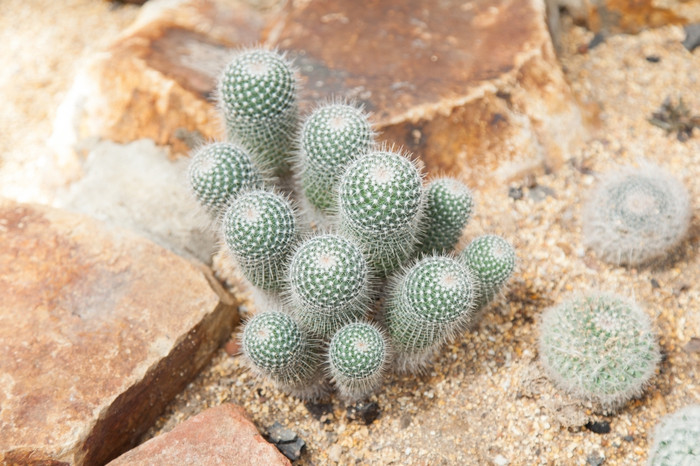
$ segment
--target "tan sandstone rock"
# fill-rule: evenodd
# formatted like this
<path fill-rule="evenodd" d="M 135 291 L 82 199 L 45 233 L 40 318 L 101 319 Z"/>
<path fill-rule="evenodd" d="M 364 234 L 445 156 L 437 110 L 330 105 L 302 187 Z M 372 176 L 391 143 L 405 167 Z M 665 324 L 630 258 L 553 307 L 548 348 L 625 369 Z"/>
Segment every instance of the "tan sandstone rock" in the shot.
<path fill-rule="evenodd" d="M 256 11 L 236 0 L 176 0 L 149 2 L 143 7 L 138 19 L 105 51 L 97 55 L 79 72 L 71 89 L 59 109 L 50 142 L 53 149 L 65 156 L 94 138 L 101 138 L 123 143 L 145 138 L 153 139 L 157 144 L 170 146 L 175 154 L 187 153 L 193 144 L 222 136 L 222 128 L 213 101 L 216 78 L 236 47 L 257 43 L 263 19 Z"/>
<path fill-rule="evenodd" d="M 579 0 L 586 5 L 588 26 L 596 32 L 600 31 L 618 33 L 637 33 L 644 29 L 674 24 L 686 24 L 700 21 L 700 2 L 693 0 Z"/>
<path fill-rule="evenodd" d="M 113 466 L 139 465 L 160 466 L 169 466 L 177 464 L 197 465 L 201 466 L 212 465 L 237 465 L 241 466 L 274 465 L 290 465 L 289 460 L 263 438 L 242 408 L 232 404 L 224 404 L 207 410 L 187 420 L 169 432 L 154 438 L 120 456 L 108 465 Z"/>
<path fill-rule="evenodd" d="M 142 238 L 83 216 L 41 206 L 25 205 L 3 200 L 0 205 L 0 355 L 0 464 L 101 464 L 130 448 L 168 403 L 208 361 L 213 351 L 226 340 L 239 317 L 231 297 L 219 287 L 207 271 Z"/>
<path fill-rule="evenodd" d="M 530 170 L 555 169 L 585 135 L 582 116 L 556 59 L 546 24 L 544 0 L 497 0 L 454 1 L 400 0 L 347 2 L 340 0 L 321 2 L 293 1 L 286 14 L 270 27 L 267 39 L 295 57 L 304 79 L 306 101 L 325 99 L 332 95 L 349 97 L 360 102 L 373 113 L 383 140 L 401 145 L 422 157 L 430 171 L 455 173 L 467 178 L 473 186 L 485 186 L 494 181 L 505 181 Z"/>

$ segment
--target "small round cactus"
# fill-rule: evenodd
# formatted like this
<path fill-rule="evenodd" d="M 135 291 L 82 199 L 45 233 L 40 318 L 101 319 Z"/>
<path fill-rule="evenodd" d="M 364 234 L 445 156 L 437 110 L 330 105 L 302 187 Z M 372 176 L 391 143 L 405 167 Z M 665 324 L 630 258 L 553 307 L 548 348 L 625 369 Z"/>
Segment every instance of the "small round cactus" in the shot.
<path fill-rule="evenodd" d="M 224 240 L 233 258 L 237 261 L 246 277 L 255 285 L 266 290 L 277 290 L 281 286 L 288 261 L 298 240 L 299 234 L 298 227 L 293 208 L 287 199 L 277 194 L 262 190 L 254 190 L 240 194 L 231 204 L 226 212 L 222 223 Z"/>
<path fill-rule="evenodd" d="M 223 113 L 229 138 L 238 141 L 251 151 L 254 161 L 259 167 L 276 175 L 284 174 L 289 168 L 288 160 L 292 150 L 292 143 L 298 123 L 297 92 L 297 84 L 294 70 L 284 57 L 277 52 L 261 49 L 249 49 L 238 53 L 225 69 L 220 79 L 218 91 L 219 103 Z"/>
<path fill-rule="evenodd" d="M 251 160 L 249 155 L 241 148 L 233 144 L 222 142 L 217 142 L 202 147 L 193 154 L 188 173 L 191 188 L 199 202 L 209 213 L 215 217 L 223 213 L 234 196 L 242 191 L 260 187 L 262 182 L 261 177 Z"/>
<path fill-rule="evenodd" d="M 549 308 L 543 315 L 540 325 L 539 350 L 541 362 L 550 379 L 559 387 L 578 399 L 594 401 L 604 411 L 614 411 L 631 399 L 640 395 L 653 374 L 660 359 L 659 349 L 651 329 L 651 323 L 646 314 L 632 302 L 613 294 L 595 293 L 586 296 L 574 298 L 558 306 Z"/>
<path fill-rule="evenodd" d="M 305 398 L 314 398 L 322 389 L 319 383 L 322 360 L 320 345 L 310 338 L 293 318 L 283 313 L 275 311 L 268 311 L 257 314 L 246 322 L 242 336 L 242 348 L 251 368 L 264 375 L 268 376 L 285 390 L 297 396 Z"/>
<path fill-rule="evenodd" d="M 293 255 L 288 272 L 290 308 L 301 324 L 320 337 L 330 338 L 334 332 L 347 323 L 359 320 L 366 316 L 369 310 L 370 288 L 370 271 L 360 248 L 351 240 L 335 234 L 326 234 L 313 237 L 302 243 Z"/>
<path fill-rule="evenodd" d="M 420 251 L 424 253 L 447 253 L 453 250 L 459 241 L 463 230 L 468 222 L 472 212 L 474 203 L 471 191 L 461 182 L 453 178 L 446 177 L 433 180 L 426 189 L 426 196 L 427 200 L 422 230 L 419 239 Z"/>
<path fill-rule="evenodd" d="M 476 305 L 477 311 L 482 311 L 502 289 L 512 274 L 515 267 L 515 251 L 510 243 L 497 235 L 483 235 L 473 240 L 461 254 L 459 258 L 471 271 L 478 283 L 479 291 Z"/>
<path fill-rule="evenodd" d="M 337 196 L 337 186 L 343 172 L 350 163 L 372 149 L 374 133 L 366 115 L 361 109 L 351 105 L 339 103 L 333 103 L 318 107 L 306 120 L 302 128 L 300 138 L 300 156 L 299 165 L 302 190 L 311 204 L 325 214 L 336 208 Z"/>
<path fill-rule="evenodd" d="M 380 275 L 386 275 L 395 270 L 410 257 L 415 249 L 418 225 L 421 219 L 423 210 L 423 194 L 421 174 L 416 166 L 407 158 L 396 152 L 376 151 L 364 155 L 348 167 L 341 179 L 338 196 L 340 224 L 342 231 L 354 238 L 364 247 L 370 264 Z"/>
<path fill-rule="evenodd" d="M 687 406 L 674 413 L 663 418 L 657 426 L 655 430 L 648 460 L 648 466 L 695 466 L 700 464 L 700 404 Z"/>
<path fill-rule="evenodd" d="M 382 332 L 377 326 L 366 322 L 349 323 L 336 332 L 331 339 L 328 352 L 328 360 L 329 372 L 341 396 L 349 401 L 356 401 L 366 397 L 376 390 L 381 383 L 384 372 L 389 360 L 389 350 L 387 341 Z"/>
<path fill-rule="evenodd" d="M 401 371 L 414 371 L 421 370 L 439 347 L 451 339 L 468 326 L 474 309 L 475 285 L 469 270 L 453 258 L 446 256 L 430 256 L 422 259 L 392 280 L 387 301 L 384 318 L 392 344 L 397 354 L 397 363 Z"/>
<path fill-rule="evenodd" d="M 633 266 L 647 263 L 664 257 L 683 240 L 689 228 L 691 213 L 688 192 L 681 183 L 661 167 L 647 164 L 639 168 L 623 167 L 610 172 L 603 177 L 587 201 L 582 219 L 584 242 L 604 260 L 616 264 Z"/>

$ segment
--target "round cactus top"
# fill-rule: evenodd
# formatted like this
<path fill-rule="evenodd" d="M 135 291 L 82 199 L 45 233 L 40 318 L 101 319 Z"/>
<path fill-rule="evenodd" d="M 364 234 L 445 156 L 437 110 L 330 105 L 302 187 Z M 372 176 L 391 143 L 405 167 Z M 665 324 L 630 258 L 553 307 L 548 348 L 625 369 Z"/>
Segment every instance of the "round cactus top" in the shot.
<path fill-rule="evenodd" d="M 353 106 L 345 104 L 328 104 L 320 107 L 314 111 L 304 123 L 301 134 L 301 146 L 305 158 L 304 163 L 308 166 L 313 167 L 314 172 L 329 170 L 332 174 L 343 168 L 349 163 L 370 150 L 373 138 L 372 128 L 365 114 L 359 109 Z"/>
<path fill-rule="evenodd" d="M 401 282 L 399 291 L 401 300 L 407 304 L 406 308 L 411 312 L 416 320 L 434 323 L 451 323 L 470 312 L 473 306 L 474 298 L 473 282 L 467 269 L 454 259 L 446 256 L 437 256 L 423 258 L 409 270 Z"/>
<path fill-rule="evenodd" d="M 412 162 L 398 153 L 381 151 L 367 153 L 350 165 L 341 178 L 339 201 L 341 217 L 354 229 L 366 234 L 389 235 L 407 228 L 417 217 L 420 211 L 422 198 L 422 180 L 419 171 Z"/>
<path fill-rule="evenodd" d="M 654 433 L 653 442 L 649 455 L 648 466 L 669 466 L 697 464 L 700 458 L 700 404 L 687 406 L 672 414 L 665 416 L 657 426 Z"/>
<path fill-rule="evenodd" d="M 224 238 L 229 249 L 235 257 L 247 263 L 253 263 L 264 261 L 287 254 L 297 238 L 297 225 L 293 209 L 288 201 L 283 197 L 277 194 L 262 190 L 253 190 L 239 195 L 231 204 L 227 210 L 223 220 Z"/>
<path fill-rule="evenodd" d="M 382 368 L 386 360 L 387 349 L 385 340 L 381 332 L 374 325 L 364 322 L 349 324 L 340 329 L 333 337 L 330 342 L 329 355 L 331 367 L 344 377 L 355 379 L 367 378 L 377 374 Z"/>
<path fill-rule="evenodd" d="M 428 186 L 427 191 L 427 215 L 436 222 L 447 225 L 458 225 L 462 228 L 467 222 L 472 212 L 474 203 L 472 194 L 468 187 L 459 181 L 453 178 L 446 177 L 433 180 Z"/>
<path fill-rule="evenodd" d="M 543 364 L 554 381 L 580 398 L 598 400 L 603 406 L 612 408 L 640 393 L 643 386 L 652 375 L 660 358 L 658 347 L 651 329 L 650 320 L 644 312 L 632 302 L 613 294 L 598 293 L 576 298 L 549 309 L 543 313 L 540 330 L 540 353 Z"/>
<path fill-rule="evenodd" d="M 261 49 L 251 49 L 238 54 L 225 69 L 219 83 L 219 92 L 223 112 L 227 120 L 235 120 L 243 124 L 247 123 L 257 125 L 278 118 L 296 105 L 296 82 L 294 71 L 287 61 L 279 54 L 273 51 Z"/>
<path fill-rule="evenodd" d="M 506 282 L 514 270 L 515 264 L 515 253 L 514 249 L 510 243 L 501 237 L 494 235 L 483 235 L 473 240 L 460 256 L 469 268 L 476 276 L 480 283 L 490 286 L 499 286 Z"/>
<path fill-rule="evenodd" d="M 280 312 L 269 311 L 257 314 L 246 323 L 243 333 L 242 347 L 245 353 L 257 366 L 268 371 L 274 371 L 288 366 L 300 357 L 297 353 L 302 349 L 302 334 L 297 323 L 289 316 Z"/>
<path fill-rule="evenodd" d="M 218 142 L 204 146 L 193 154 L 188 173 L 191 186 L 199 202 L 211 212 L 216 213 L 223 211 L 233 196 L 243 190 L 252 189 L 261 185 L 261 178 L 250 157 L 244 150 L 233 144 L 225 142 Z"/>
<path fill-rule="evenodd" d="M 365 291 L 368 279 L 368 266 L 359 247 L 350 240 L 341 236 L 332 234 L 326 234 L 314 237 L 303 243 L 295 253 L 292 259 L 289 271 L 291 290 L 308 305 L 318 308 L 333 309 L 348 303 Z"/>
<path fill-rule="evenodd" d="M 691 213 L 688 193 L 684 186 L 661 167 L 650 165 L 644 165 L 639 168 L 624 167 L 607 173 L 601 180 L 587 201 L 582 222 L 585 241 L 606 261 L 620 264 L 635 265 L 658 258 L 680 242 L 688 231 Z"/>

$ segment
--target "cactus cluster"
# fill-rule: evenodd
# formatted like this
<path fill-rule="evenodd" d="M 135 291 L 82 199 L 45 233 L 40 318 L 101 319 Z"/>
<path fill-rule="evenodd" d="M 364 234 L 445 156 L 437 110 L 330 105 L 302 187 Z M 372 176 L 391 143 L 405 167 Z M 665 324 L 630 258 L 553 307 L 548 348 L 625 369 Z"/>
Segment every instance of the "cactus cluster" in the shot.
<path fill-rule="evenodd" d="M 646 163 L 639 168 L 623 167 L 611 171 L 604 175 L 587 200 L 582 219 L 584 242 L 604 260 L 611 263 L 631 266 L 643 264 L 667 257 L 670 251 L 684 239 L 689 229 L 691 213 L 688 193 L 683 184 L 661 167 Z"/>
<path fill-rule="evenodd" d="M 667 416 L 661 420 L 655 429 L 648 459 L 647 466 L 692 466 L 700 464 L 700 404 L 687 406 Z"/>
<path fill-rule="evenodd" d="M 420 167 L 408 154 L 378 145 L 367 115 L 358 106 L 334 100 L 320 105 L 301 123 L 297 115 L 295 70 L 281 54 L 256 48 L 238 53 L 225 69 L 218 85 L 220 107 L 226 124 L 229 142 L 216 142 L 194 153 L 190 170 L 191 189 L 216 222 L 229 255 L 255 289 L 261 289 L 274 310 L 262 309 L 245 324 L 242 336 L 243 354 L 251 367 L 289 393 L 304 398 L 318 397 L 332 382 L 341 398 L 352 402 L 366 397 L 379 387 L 388 368 L 421 372 L 440 348 L 468 328 L 479 300 L 482 278 L 492 286 L 482 301 L 490 301 L 512 272 L 512 247 L 509 263 L 497 246 L 478 252 L 487 256 L 482 260 L 463 260 L 452 255 L 473 210 L 472 192 L 458 180 L 442 177 L 425 186 Z M 495 269 L 489 272 L 469 268 L 483 263 Z M 296 205 L 310 208 L 306 215 L 297 215 Z M 385 291 L 380 288 L 385 279 L 389 284 Z M 289 167 L 297 172 L 287 177 Z"/>
<path fill-rule="evenodd" d="M 631 399 L 639 396 L 655 371 L 660 359 L 660 352 L 647 315 L 634 303 L 617 295 L 597 292 L 569 300 L 544 312 L 540 323 L 539 352 L 541 361 L 547 374 L 556 385 L 578 399 L 594 401 L 604 411 L 615 411 Z"/>

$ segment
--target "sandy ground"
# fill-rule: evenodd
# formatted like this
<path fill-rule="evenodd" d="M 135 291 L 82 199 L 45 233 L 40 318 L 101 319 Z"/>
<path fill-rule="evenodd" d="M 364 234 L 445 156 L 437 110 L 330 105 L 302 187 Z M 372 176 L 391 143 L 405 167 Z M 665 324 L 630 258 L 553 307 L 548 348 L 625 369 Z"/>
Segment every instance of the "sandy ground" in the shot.
<path fill-rule="evenodd" d="M 570 156 L 562 170 L 520 184 L 478 193 L 478 210 L 466 232 L 468 238 L 487 232 L 501 234 L 513 242 L 519 257 L 519 268 L 507 291 L 476 329 L 443 350 L 429 374 L 421 377 L 389 375 L 382 390 L 371 399 L 380 409 L 380 417 L 369 425 L 347 418 L 345 406 L 333 397 L 311 409 L 247 373 L 240 358 L 219 350 L 210 365 L 173 402 L 144 439 L 164 431 L 207 407 L 230 401 L 245 407 L 263 432 L 276 421 L 293 430 L 308 444 L 299 464 L 589 464 L 628 465 L 644 463 L 653 426 L 660 417 L 690 403 L 700 403 L 700 354 L 690 338 L 700 338 L 700 219 L 696 212 L 690 235 L 671 264 L 661 267 L 631 269 L 607 265 L 582 246 L 579 209 L 587 191 L 603 172 L 617 163 L 632 163 L 643 157 L 665 166 L 686 184 L 697 209 L 700 204 L 700 131 L 684 143 L 646 121 L 666 97 L 683 97 L 689 108 L 700 114 L 700 48 L 691 54 L 681 46 L 682 28 L 668 27 L 633 36 L 617 35 L 583 54 L 580 46 L 591 41 L 592 33 L 570 25 L 563 39 L 562 65 L 583 106 L 597 111 L 600 123 L 592 139 Z M 5 104 L 0 116 L 0 195 L 25 200 L 50 202 L 51 195 L 34 176 L 52 162 L 44 143 L 51 130 L 51 120 L 81 61 L 127 26 L 138 12 L 135 6 L 114 7 L 94 0 L 73 0 L 64 2 L 4 0 L 0 20 L 0 57 L 6 65 L 0 69 L 0 96 Z M 562 301 L 569 293 L 598 287 L 634 297 L 654 320 L 665 359 L 642 399 L 633 401 L 614 417 L 597 414 L 559 394 L 540 373 L 537 364 L 537 318 L 546 307 Z M 587 420 L 609 422 L 612 431 L 600 435 L 579 426 Z M 518 201 L 509 196 L 509 188 L 522 188 L 523 198 Z"/>

